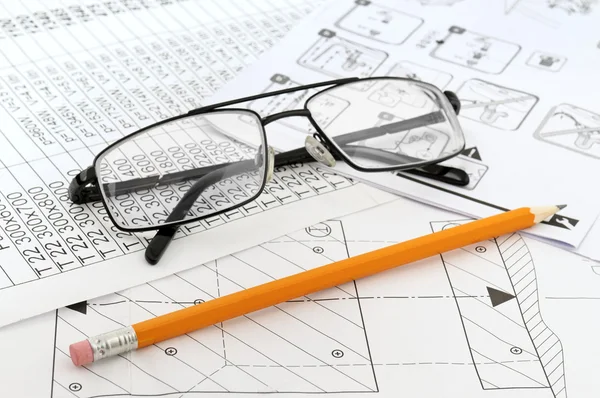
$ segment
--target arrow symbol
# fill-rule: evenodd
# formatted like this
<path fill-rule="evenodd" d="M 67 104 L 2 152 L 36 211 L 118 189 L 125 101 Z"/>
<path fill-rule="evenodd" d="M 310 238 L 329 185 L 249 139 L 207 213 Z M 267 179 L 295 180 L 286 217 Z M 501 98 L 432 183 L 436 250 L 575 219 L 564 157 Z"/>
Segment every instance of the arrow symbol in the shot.
<path fill-rule="evenodd" d="M 68 308 L 74 311 L 76 311 L 82 314 L 87 314 L 87 301 L 83 301 L 81 302 L 72 304 L 67 306 L 66 308 Z"/>
<path fill-rule="evenodd" d="M 487 289 L 490 299 L 491 302 L 493 307 L 495 307 L 508 301 L 514 298 L 515 298 L 515 296 L 511 294 L 492 288 L 488 286 Z"/>
<path fill-rule="evenodd" d="M 467 148 L 462 151 L 461 154 L 468 157 L 479 160 L 481 161 L 482 159 L 479 151 L 477 147 L 469 147 L 471 148 Z"/>

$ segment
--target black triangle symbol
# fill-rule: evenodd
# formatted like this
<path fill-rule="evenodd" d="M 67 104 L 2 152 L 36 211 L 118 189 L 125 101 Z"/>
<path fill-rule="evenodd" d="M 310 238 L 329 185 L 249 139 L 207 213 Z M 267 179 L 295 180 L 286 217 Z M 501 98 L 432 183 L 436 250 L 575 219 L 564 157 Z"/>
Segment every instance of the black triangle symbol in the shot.
<path fill-rule="evenodd" d="M 78 312 L 85 315 L 86 313 L 87 315 L 87 301 L 82 301 L 84 302 L 75 303 L 71 305 L 68 305 L 67 308 Z"/>
<path fill-rule="evenodd" d="M 495 307 L 514 298 L 515 298 L 515 296 L 511 294 L 492 288 L 488 286 L 487 288 L 488 294 L 489 296 L 493 307 Z"/>
<path fill-rule="evenodd" d="M 472 148 L 467 148 L 462 151 L 461 154 L 468 157 L 479 160 L 481 161 L 482 159 L 479 151 L 477 147 L 470 147 Z"/>

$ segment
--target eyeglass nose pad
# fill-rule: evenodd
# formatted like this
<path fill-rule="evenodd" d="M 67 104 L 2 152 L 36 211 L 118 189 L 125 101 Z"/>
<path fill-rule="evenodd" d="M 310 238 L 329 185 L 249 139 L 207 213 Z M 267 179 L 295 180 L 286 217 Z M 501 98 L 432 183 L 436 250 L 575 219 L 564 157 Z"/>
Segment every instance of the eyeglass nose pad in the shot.
<path fill-rule="evenodd" d="M 336 162 L 334 157 L 324 145 L 312 136 L 307 136 L 305 140 L 305 147 L 308 153 L 317 161 L 322 164 L 326 166 L 331 167 L 335 166 Z"/>
<path fill-rule="evenodd" d="M 271 180 L 274 173 L 275 156 L 275 152 L 272 146 L 268 146 L 267 150 L 267 154 L 268 160 L 266 165 L 267 171 L 266 182 L 269 182 Z M 260 167 L 262 160 L 262 150 L 259 151 L 255 158 L 255 166 Z"/>

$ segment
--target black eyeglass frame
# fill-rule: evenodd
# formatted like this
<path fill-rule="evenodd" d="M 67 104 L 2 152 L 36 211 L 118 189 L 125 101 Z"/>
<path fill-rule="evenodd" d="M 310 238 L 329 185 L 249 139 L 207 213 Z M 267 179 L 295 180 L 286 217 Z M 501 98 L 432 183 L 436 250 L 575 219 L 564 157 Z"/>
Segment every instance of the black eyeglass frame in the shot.
<path fill-rule="evenodd" d="M 207 112 L 231 105 L 262 99 L 283 94 L 289 94 L 297 91 L 308 90 L 325 86 L 331 87 L 321 90 L 308 97 L 304 102 L 304 107 L 301 109 L 285 111 L 263 117 L 263 127 L 272 122 L 287 117 L 306 117 L 315 129 L 318 136 L 331 152 L 335 156 L 342 160 L 356 170 L 363 172 L 376 172 L 407 171 L 440 163 L 455 157 L 465 148 L 465 144 L 453 154 L 427 161 L 419 159 L 419 164 L 401 165 L 375 168 L 371 167 L 363 167 L 357 164 L 327 135 L 313 118 L 308 105 L 313 98 L 345 84 L 374 80 L 395 80 L 416 83 L 426 87 L 430 90 L 437 93 L 439 98 L 445 98 L 456 115 L 460 114 L 461 104 L 456 94 L 450 91 L 442 91 L 432 84 L 408 78 L 389 76 L 377 76 L 373 77 L 361 78 L 356 77 L 326 81 L 259 94 L 206 106 L 190 111 L 187 115 L 193 115 Z M 461 181 L 455 180 L 455 185 L 469 185 L 467 173 Z M 425 118 L 441 111 L 442 110 L 419 116 L 419 120 Z M 295 150 L 283 152 L 282 155 L 294 152 L 298 150 L 305 151 L 305 148 L 299 148 Z M 314 161 L 314 159 L 306 152 L 306 161 Z M 424 123 L 419 126 L 429 125 L 434 123 Z M 455 124 L 459 124 L 457 119 Z M 444 181 L 450 183 L 451 181 Z"/>
<path fill-rule="evenodd" d="M 468 185 L 469 177 L 465 170 L 437 164 L 455 157 L 465 148 L 465 144 L 454 153 L 437 159 L 427 161 L 419 159 L 419 164 L 400 165 L 380 168 L 366 168 L 354 163 L 338 145 L 325 133 L 314 119 L 308 107 L 309 102 L 315 97 L 345 84 L 374 80 L 397 80 L 418 83 L 437 93 L 439 98 L 446 99 L 457 116 L 460 112 L 461 104 L 456 94 L 450 91 L 443 92 L 431 84 L 408 78 L 379 76 L 363 78 L 357 77 L 324 81 L 307 85 L 287 88 L 200 107 L 183 114 L 164 119 L 142 128 L 110 144 L 95 156 L 92 165 L 83 170 L 72 179 L 69 188 L 69 198 L 73 203 L 82 204 L 101 200 L 111 221 L 116 228 L 124 232 L 143 232 L 159 230 L 146 248 L 146 258 L 150 264 L 156 264 L 178 228 L 186 224 L 222 214 L 243 206 L 257 199 L 265 188 L 270 165 L 265 163 L 262 183 L 256 194 L 250 198 L 231 207 L 203 216 L 181 220 L 171 224 L 136 228 L 124 227 L 115 219 L 104 196 L 101 192 L 97 173 L 95 167 L 97 162 L 107 152 L 133 137 L 165 124 L 189 117 L 209 113 L 233 111 L 242 113 L 253 114 L 260 122 L 265 162 L 268 162 L 268 141 L 265 127 L 270 123 L 288 117 L 306 117 L 317 132 L 313 136 L 330 151 L 336 160 L 342 160 L 356 170 L 363 172 L 406 172 L 458 186 Z M 245 108 L 230 108 L 229 106 L 279 95 L 317 88 L 331 86 L 315 93 L 304 100 L 304 108 L 285 111 L 262 117 L 254 110 Z M 276 154 L 273 168 L 316 161 L 304 146 L 296 149 Z M 200 178 L 211 173 L 209 171 L 202 174 L 188 175 L 180 180 Z M 149 256 L 151 249 L 160 249 L 156 256 Z M 432 124 L 430 119 L 430 123 L 412 124 L 411 128 Z M 416 119 L 426 118 L 442 110 L 415 118 Z M 217 164 L 206 168 L 227 166 Z M 398 123 L 410 122 L 412 118 Z"/>

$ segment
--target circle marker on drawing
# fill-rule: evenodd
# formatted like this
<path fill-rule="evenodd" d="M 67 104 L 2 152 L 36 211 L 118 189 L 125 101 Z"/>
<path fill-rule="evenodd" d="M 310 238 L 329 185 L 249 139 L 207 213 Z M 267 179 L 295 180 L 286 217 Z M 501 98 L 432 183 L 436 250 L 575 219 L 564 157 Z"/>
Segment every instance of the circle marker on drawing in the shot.
<path fill-rule="evenodd" d="M 332 351 L 331 355 L 335 358 L 342 358 L 344 356 L 344 352 L 342 350 L 336 349 Z"/>
<path fill-rule="evenodd" d="M 177 349 L 173 347 L 169 347 L 165 349 L 165 354 L 169 356 L 173 356 L 177 354 Z"/>
<path fill-rule="evenodd" d="M 512 347 L 510 350 L 511 353 L 517 355 L 518 355 L 522 353 L 522 349 L 518 347 Z"/>
<path fill-rule="evenodd" d="M 315 225 L 308 227 L 305 229 L 308 234 L 314 237 L 325 237 L 330 235 L 331 233 L 331 228 L 328 224 L 320 223 Z"/>
<path fill-rule="evenodd" d="M 76 392 L 81 391 L 82 387 L 83 386 L 79 383 L 71 383 L 68 388 L 69 388 L 70 391 L 72 391 Z"/>

